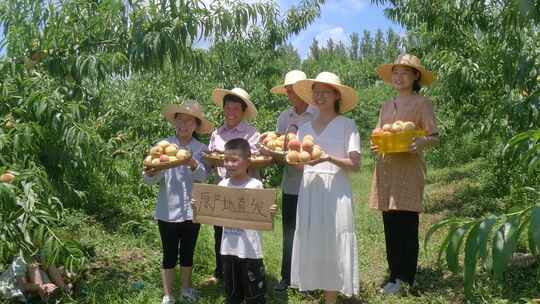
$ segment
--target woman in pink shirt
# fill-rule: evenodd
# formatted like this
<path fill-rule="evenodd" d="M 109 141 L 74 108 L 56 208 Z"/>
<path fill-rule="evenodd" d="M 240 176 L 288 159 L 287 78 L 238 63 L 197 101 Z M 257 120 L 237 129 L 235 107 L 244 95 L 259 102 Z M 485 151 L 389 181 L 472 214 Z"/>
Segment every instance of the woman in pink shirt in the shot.
<path fill-rule="evenodd" d="M 213 90 L 212 99 L 215 104 L 223 108 L 224 124 L 213 132 L 210 139 L 208 147 L 210 151 L 216 151 L 223 152 L 227 141 L 237 138 L 242 138 L 248 141 L 253 153 L 257 151 L 256 145 L 259 140 L 259 134 L 256 128 L 247 123 L 246 120 L 250 120 L 255 118 L 257 114 L 256 108 L 247 92 L 240 88 L 234 88 L 230 90 L 218 88 Z M 220 251 L 222 235 L 222 227 L 218 226 L 214 226 L 215 249 L 216 261 L 216 268 L 213 275 L 208 282 L 215 282 L 219 279 L 223 279 L 223 272 Z M 224 167 L 217 167 L 218 182 L 227 177 L 226 171 Z"/>

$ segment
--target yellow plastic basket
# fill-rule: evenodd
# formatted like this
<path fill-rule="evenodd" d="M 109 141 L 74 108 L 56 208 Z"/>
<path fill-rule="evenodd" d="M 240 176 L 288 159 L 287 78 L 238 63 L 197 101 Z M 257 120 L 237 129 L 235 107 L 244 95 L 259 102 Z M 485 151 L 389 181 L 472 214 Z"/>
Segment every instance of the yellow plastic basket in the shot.
<path fill-rule="evenodd" d="M 408 152 L 409 148 L 413 141 L 413 138 L 421 136 L 425 136 L 427 134 L 425 130 L 412 130 L 408 131 L 403 131 L 395 133 L 387 134 L 372 134 L 371 138 L 374 145 L 378 146 L 380 153 L 399 153 Z"/>

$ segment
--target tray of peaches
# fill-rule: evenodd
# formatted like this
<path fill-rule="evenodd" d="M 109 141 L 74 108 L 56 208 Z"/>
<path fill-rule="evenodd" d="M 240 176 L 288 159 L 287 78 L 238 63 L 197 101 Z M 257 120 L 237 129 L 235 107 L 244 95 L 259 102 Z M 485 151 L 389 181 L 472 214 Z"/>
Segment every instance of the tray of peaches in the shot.
<path fill-rule="evenodd" d="M 261 137 L 261 141 L 259 145 L 260 150 L 266 154 L 270 155 L 274 159 L 280 161 L 284 161 L 286 154 L 286 146 L 289 141 L 296 139 L 296 135 L 291 133 L 287 134 L 279 134 L 275 132 L 271 131 L 263 133 Z"/>
<path fill-rule="evenodd" d="M 315 144 L 312 135 L 305 135 L 301 142 L 298 138 L 294 138 L 288 142 L 287 147 L 286 160 L 288 164 L 295 165 L 309 165 L 314 163 L 320 159 L 324 154 L 320 146 Z"/>
<path fill-rule="evenodd" d="M 427 134 L 425 130 L 418 129 L 414 122 L 398 120 L 391 124 L 385 124 L 380 128 L 373 130 L 371 137 L 372 143 L 377 146 L 380 153 L 399 153 L 408 152 L 411 145 L 415 137 L 424 136 Z"/>
<path fill-rule="evenodd" d="M 192 156 L 191 151 L 185 149 L 179 148 L 176 144 L 172 144 L 165 140 L 162 140 L 157 144 L 150 149 L 143 163 L 145 167 L 156 170 L 162 170 L 184 165 L 190 160 Z"/>

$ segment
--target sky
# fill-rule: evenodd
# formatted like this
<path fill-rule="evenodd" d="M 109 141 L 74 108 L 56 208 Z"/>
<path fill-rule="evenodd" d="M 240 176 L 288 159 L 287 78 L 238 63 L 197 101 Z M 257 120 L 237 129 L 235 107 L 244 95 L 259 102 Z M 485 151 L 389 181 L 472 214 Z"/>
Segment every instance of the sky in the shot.
<path fill-rule="evenodd" d="M 404 34 L 405 30 L 400 26 L 384 16 L 384 7 L 379 7 L 371 3 L 371 0 L 327 0 L 325 4 L 321 7 L 321 16 L 305 30 L 298 35 L 291 38 L 290 41 L 297 50 L 302 58 L 306 58 L 309 54 L 309 48 L 314 37 L 318 40 L 320 45 L 325 45 L 327 40 L 331 38 L 335 41 L 340 40 L 348 44 L 350 34 L 357 32 L 361 36 L 363 31 L 366 30 L 374 32 L 378 29 L 385 31 L 390 28 L 400 34 Z M 278 2 L 282 11 L 284 11 L 292 5 L 299 1 L 294 0 L 279 0 Z"/>

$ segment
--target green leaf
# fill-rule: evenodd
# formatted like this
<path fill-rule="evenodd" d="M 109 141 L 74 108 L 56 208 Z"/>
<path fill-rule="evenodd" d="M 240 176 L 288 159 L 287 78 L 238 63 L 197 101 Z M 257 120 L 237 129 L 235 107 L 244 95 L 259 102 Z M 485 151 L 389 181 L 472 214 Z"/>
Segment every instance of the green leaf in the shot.
<path fill-rule="evenodd" d="M 540 204 L 535 205 L 531 211 L 529 231 L 529 247 L 532 253 L 536 255 L 540 252 Z"/>
<path fill-rule="evenodd" d="M 520 219 L 519 215 L 516 214 L 509 217 L 499 228 L 496 232 L 493 239 L 493 249 L 492 253 L 493 259 L 493 267 L 492 267 L 495 279 L 502 283 L 503 278 L 503 274 L 514 251 L 519 237 L 519 225 Z"/>
<path fill-rule="evenodd" d="M 453 272 L 456 273 L 459 271 L 459 254 L 461 245 L 463 242 L 465 233 L 467 232 L 474 222 L 469 222 L 464 224 L 460 227 L 453 231 L 449 235 L 449 241 L 448 246 L 446 250 L 446 259 L 448 268 Z"/>
<path fill-rule="evenodd" d="M 432 236 L 436 231 L 448 225 L 450 225 L 455 224 L 463 220 L 453 218 L 455 219 L 448 219 L 440 221 L 432 225 L 427 232 L 425 237 L 424 240 L 424 251 L 428 253 L 427 247 Z"/>
<path fill-rule="evenodd" d="M 491 229 L 496 222 L 496 217 L 491 216 L 486 219 L 481 220 L 474 224 L 469 233 L 465 244 L 464 271 L 464 281 L 465 295 L 469 298 L 471 295 L 475 278 L 477 259 L 480 252 L 485 251 L 488 236 Z"/>

